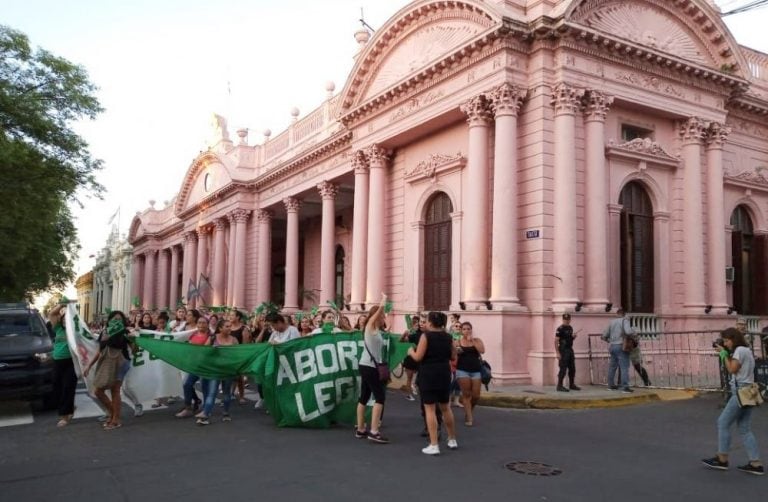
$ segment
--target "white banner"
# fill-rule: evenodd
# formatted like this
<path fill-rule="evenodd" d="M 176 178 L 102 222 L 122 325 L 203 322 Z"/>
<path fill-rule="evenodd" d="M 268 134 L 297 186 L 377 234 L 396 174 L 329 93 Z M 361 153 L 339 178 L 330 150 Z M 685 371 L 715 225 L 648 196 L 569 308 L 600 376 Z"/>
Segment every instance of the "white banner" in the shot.
<path fill-rule="evenodd" d="M 152 356 L 141 348 L 135 351 L 129 350 L 131 368 L 124 379 L 122 388 L 123 394 L 132 403 L 151 404 L 155 399 L 173 396 L 180 396 L 182 392 L 182 375 L 179 370 Z M 68 342 L 78 377 L 82 377 L 83 369 L 87 367 L 96 356 L 99 348 L 98 335 L 91 333 L 86 324 L 80 320 L 74 302 L 67 305 L 65 324 Z M 195 330 L 168 333 L 157 331 L 141 330 L 139 336 L 186 342 Z M 85 380 L 88 393 L 93 396 L 93 387 L 94 367 Z"/>

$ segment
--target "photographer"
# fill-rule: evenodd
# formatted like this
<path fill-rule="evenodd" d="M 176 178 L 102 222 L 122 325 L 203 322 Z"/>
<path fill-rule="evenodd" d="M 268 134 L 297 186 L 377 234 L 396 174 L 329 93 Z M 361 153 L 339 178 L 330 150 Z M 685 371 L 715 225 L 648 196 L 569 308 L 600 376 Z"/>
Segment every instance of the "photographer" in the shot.
<path fill-rule="evenodd" d="M 740 406 L 737 388 L 753 384 L 754 380 L 754 372 L 755 360 L 743 333 L 735 328 L 728 328 L 721 333 L 722 339 L 713 344 L 727 371 L 731 375 L 730 382 L 732 393 L 717 421 L 718 437 L 718 451 L 715 457 L 701 460 L 707 467 L 720 470 L 727 470 L 729 466 L 728 457 L 731 440 L 730 426 L 736 423 L 749 459 L 749 463 L 737 467 L 738 470 L 752 474 L 759 475 L 764 475 L 764 468 L 759 456 L 758 446 L 754 435 L 751 429 L 751 421 L 753 406 Z"/>

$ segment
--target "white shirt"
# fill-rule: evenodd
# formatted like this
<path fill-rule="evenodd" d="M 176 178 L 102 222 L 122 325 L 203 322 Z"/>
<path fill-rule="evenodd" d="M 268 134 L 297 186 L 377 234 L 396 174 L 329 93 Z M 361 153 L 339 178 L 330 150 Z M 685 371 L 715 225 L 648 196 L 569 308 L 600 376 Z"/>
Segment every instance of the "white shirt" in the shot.
<path fill-rule="evenodd" d="M 315 328 L 315 329 L 311 331 L 310 335 L 321 334 L 323 333 L 323 331 L 322 327 L 318 328 Z M 338 328 L 338 327 L 334 327 L 332 330 L 332 333 L 337 333 L 342 331 Z"/>
<path fill-rule="evenodd" d="M 170 324 L 171 331 L 175 332 L 179 332 L 184 331 L 186 326 L 186 322 L 185 320 L 179 321 L 173 320 Z"/>
<path fill-rule="evenodd" d="M 291 340 L 296 339 L 301 337 L 299 332 L 296 327 L 292 326 L 288 326 L 285 331 L 279 331 L 273 330 L 272 334 L 268 342 L 277 344 L 284 343 Z"/>

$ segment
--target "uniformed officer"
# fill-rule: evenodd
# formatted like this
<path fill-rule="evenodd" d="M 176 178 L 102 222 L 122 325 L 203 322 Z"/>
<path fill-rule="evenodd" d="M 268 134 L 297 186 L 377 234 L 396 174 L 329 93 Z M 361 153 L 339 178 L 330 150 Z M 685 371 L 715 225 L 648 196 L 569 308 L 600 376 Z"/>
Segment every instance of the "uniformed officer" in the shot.
<path fill-rule="evenodd" d="M 566 392 L 570 389 L 575 391 L 582 390 L 575 383 L 575 358 L 573 348 L 573 341 L 577 336 L 570 325 L 571 316 L 568 312 L 562 315 L 562 324 L 557 328 L 555 336 L 555 347 L 559 365 L 557 391 Z M 562 384 L 567 370 L 570 385 L 567 388 Z"/>

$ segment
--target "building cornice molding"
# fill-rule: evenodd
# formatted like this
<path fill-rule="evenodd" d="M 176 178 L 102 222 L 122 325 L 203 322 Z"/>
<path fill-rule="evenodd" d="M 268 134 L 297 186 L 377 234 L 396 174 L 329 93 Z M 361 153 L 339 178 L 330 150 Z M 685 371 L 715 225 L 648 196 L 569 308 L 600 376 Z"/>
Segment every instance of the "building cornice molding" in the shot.
<path fill-rule="evenodd" d="M 466 157 L 460 152 L 454 155 L 436 154 L 430 155 L 428 159 L 420 161 L 411 169 L 404 172 L 404 179 L 409 182 L 412 183 L 428 179 L 434 180 L 438 175 L 447 173 L 464 167 L 467 161 Z"/>
<path fill-rule="evenodd" d="M 618 144 L 611 140 L 605 148 L 606 157 L 626 159 L 674 168 L 678 167 L 680 163 L 680 159 L 670 154 L 660 145 L 647 138 L 638 138 L 628 142 Z"/>

